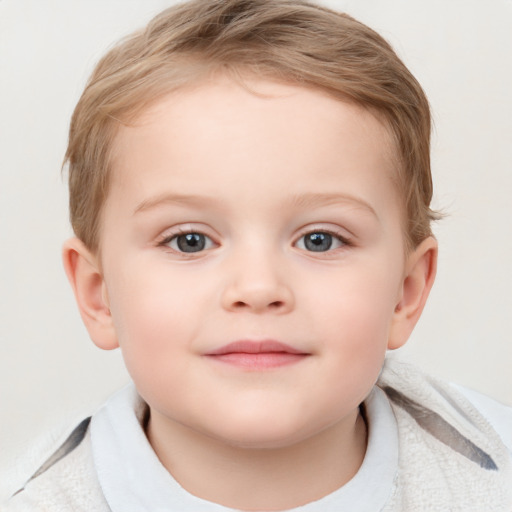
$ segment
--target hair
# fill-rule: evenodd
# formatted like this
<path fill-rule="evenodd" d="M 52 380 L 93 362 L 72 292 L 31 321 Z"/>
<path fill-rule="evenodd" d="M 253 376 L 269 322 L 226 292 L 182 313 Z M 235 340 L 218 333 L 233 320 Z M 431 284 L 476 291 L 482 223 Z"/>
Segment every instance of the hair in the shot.
<path fill-rule="evenodd" d="M 430 209 L 433 190 L 430 166 L 430 138 L 431 124 L 429 104 L 421 87 L 387 42 L 373 30 L 349 16 L 302 0 L 193 0 L 172 7 L 159 14 L 142 30 L 131 35 L 114 46 L 97 64 L 73 113 L 65 162 L 69 165 L 70 218 L 75 233 L 90 250 L 98 250 L 102 209 L 107 197 L 112 166 L 112 148 L 119 125 L 128 123 L 164 95 L 220 71 L 237 76 L 248 73 L 256 76 L 319 89 L 339 99 L 352 102 L 372 111 L 387 127 L 397 148 L 397 183 L 404 207 L 404 229 L 407 248 L 413 248 L 431 234 L 430 222 L 440 216 Z"/>

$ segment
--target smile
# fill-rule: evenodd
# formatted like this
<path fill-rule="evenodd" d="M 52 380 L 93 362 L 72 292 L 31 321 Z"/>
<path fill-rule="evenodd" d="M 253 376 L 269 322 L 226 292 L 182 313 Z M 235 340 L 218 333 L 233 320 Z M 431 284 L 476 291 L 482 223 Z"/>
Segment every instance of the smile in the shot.
<path fill-rule="evenodd" d="M 250 370 L 264 370 L 294 364 L 304 360 L 311 354 L 303 352 L 291 346 L 272 340 L 256 341 L 241 340 L 226 345 L 204 355 L 210 358 L 221 363 L 227 364 Z"/>

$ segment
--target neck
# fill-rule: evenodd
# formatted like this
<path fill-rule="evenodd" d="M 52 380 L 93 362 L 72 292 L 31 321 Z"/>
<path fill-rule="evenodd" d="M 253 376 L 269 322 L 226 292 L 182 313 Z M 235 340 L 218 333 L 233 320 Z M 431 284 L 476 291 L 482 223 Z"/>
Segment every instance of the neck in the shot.
<path fill-rule="evenodd" d="M 366 449 L 366 424 L 357 409 L 350 416 L 309 438 L 289 446 L 262 449 L 238 447 L 205 435 L 152 412 L 147 429 L 148 439 L 162 463 L 184 489 L 196 496 L 232 508 L 243 510 L 286 510 L 320 499 L 344 485 L 356 474 L 362 463 Z"/>

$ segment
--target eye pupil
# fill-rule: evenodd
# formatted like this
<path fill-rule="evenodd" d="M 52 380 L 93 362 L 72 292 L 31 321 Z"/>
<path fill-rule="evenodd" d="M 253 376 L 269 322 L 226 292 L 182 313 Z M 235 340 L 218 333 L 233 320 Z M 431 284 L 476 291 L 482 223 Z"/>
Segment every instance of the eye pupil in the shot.
<path fill-rule="evenodd" d="M 206 244 L 205 236 L 201 234 L 197 233 L 188 233 L 188 234 L 177 236 L 177 245 L 180 250 L 184 252 L 196 252 L 200 251 L 204 249 Z"/>
<path fill-rule="evenodd" d="M 332 245 L 332 236 L 328 233 L 324 233 L 318 232 L 316 233 L 311 233 L 305 236 L 304 242 L 306 249 L 317 252 L 329 250 Z"/>

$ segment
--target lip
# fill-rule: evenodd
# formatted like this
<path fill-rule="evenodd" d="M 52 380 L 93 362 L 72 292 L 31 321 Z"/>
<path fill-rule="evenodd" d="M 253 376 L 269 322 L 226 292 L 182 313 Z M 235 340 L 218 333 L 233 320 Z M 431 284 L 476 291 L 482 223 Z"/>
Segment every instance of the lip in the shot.
<path fill-rule="evenodd" d="M 298 363 L 306 358 L 311 354 L 304 352 L 292 346 L 273 340 L 254 341 L 248 340 L 239 340 L 220 347 L 206 354 L 207 357 L 218 362 L 250 370 L 262 370 L 280 367 Z"/>

